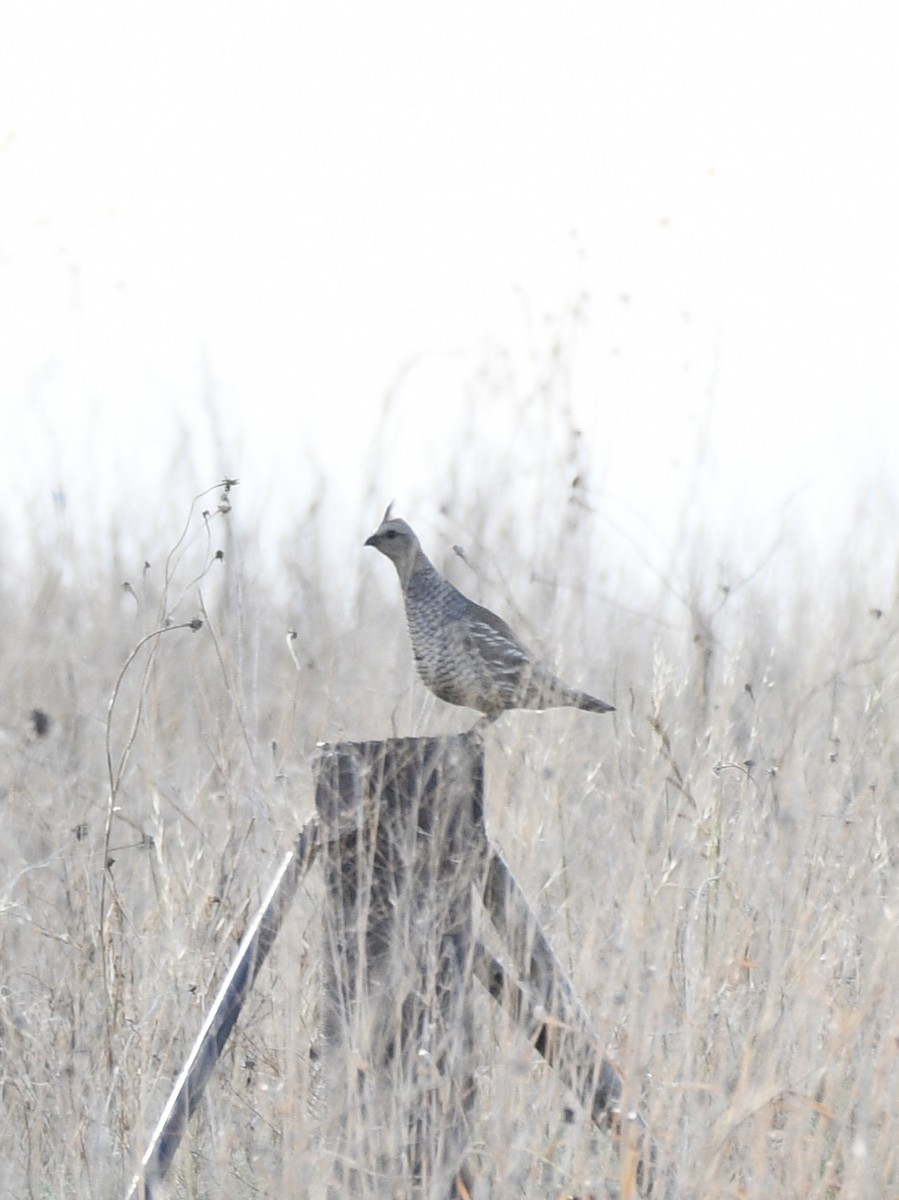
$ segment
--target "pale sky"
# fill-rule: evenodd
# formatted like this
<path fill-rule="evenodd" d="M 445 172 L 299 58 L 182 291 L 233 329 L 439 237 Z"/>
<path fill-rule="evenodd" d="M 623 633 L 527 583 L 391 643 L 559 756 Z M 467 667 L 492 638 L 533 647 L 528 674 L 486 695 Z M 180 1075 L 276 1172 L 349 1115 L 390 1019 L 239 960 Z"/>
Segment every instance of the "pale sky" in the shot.
<path fill-rule="evenodd" d="M 815 538 L 850 531 L 866 488 L 892 497 L 899 450 L 899 14 L 895 3 L 707 2 L 480 3 L 130 2 L 8 3 L 0 16 L 0 457 L 8 522 L 25 506 L 33 515 L 59 486 L 87 522 L 132 496 L 166 489 L 173 445 L 191 430 L 198 450 L 210 443 L 209 396 L 234 454 L 198 456 L 198 488 L 226 469 L 240 475 L 247 505 L 290 516 L 324 480 L 336 515 L 353 525 L 368 497 L 373 439 L 383 432 L 383 501 L 395 496 L 409 518 L 444 500 L 456 424 L 485 365 L 508 364 L 526 389 L 576 304 L 586 313 L 570 346 L 572 406 L 602 503 L 665 539 L 700 471 L 699 519 L 727 528 L 767 528 L 792 503 Z M 520 409 L 513 389 L 496 400 L 487 444 L 473 448 L 486 477 L 491 456 L 504 477 L 509 454 L 541 456 L 514 439 Z"/>

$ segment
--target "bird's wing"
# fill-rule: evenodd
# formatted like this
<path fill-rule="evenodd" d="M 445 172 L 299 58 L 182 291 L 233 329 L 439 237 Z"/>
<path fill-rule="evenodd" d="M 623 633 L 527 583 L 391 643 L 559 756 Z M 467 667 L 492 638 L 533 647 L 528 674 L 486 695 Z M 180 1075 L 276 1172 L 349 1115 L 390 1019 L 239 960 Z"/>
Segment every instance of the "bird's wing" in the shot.
<path fill-rule="evenodd" d="M 463 619 L 464 636 L 467 648 L 485 665 L 496 682 L 516 687 L 521 679 L 523 671 L 532 664 L 532 657 L 527 649 L 503 620 L 489 610 L 470 602 Z"/>

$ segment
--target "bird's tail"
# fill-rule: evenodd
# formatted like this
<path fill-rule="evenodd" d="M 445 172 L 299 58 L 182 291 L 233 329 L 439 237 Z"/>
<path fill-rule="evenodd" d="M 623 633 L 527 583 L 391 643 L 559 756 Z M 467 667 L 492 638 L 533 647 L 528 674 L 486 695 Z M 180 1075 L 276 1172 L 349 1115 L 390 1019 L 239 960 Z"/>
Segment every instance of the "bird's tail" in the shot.
<path fill-rule="evenodd" d="M 586 693 L 574 691 L 570 693 L 570 697 L 569 704 L 580 709 L 592 712 L 601 713 L 612 712 L 616 711 L 614 706 L 609 704 Z"/>

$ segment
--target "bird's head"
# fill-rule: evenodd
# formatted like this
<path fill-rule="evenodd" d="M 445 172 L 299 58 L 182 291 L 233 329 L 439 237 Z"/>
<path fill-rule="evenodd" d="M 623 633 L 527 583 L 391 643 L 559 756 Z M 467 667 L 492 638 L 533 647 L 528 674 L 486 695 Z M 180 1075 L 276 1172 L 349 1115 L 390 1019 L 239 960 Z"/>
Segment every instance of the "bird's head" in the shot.
<path fill-rule="evenodd" d="M 419 541 L 411 527 L 404 520 L 390 516 L 392 506 L 388 506 L 381 524 L 375 532 L 365 540 L 365 545 L 374 547 L 394 562 L 401 579 L 405 581 L 411 573 L 416 559 L 421 553 Z"/>

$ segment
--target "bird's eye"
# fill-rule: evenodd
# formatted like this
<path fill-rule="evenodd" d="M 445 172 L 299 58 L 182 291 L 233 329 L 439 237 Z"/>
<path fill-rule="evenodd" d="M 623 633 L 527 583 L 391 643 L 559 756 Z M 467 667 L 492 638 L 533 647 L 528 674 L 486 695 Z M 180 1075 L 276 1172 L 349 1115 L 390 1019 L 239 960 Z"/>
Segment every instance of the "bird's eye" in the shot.
<path fill-rule="evenodd" d="M 396 530 L 388 530 L 385 536 L 389 539 L 394 539 L 397 535 Z"/>

